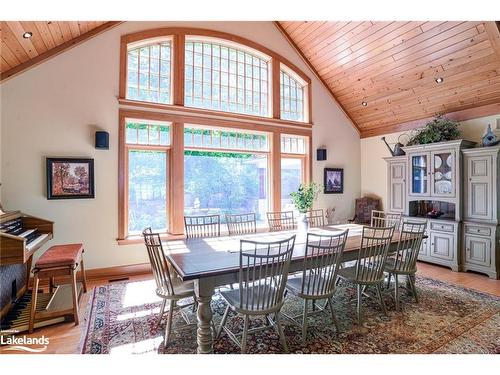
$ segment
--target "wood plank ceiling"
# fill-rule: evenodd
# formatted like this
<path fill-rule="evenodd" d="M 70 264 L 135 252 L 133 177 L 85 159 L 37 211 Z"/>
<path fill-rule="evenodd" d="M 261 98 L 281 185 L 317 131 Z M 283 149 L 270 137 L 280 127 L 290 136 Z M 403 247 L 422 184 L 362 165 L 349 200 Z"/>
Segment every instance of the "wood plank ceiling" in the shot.
<path fill-rule="evenodd" d="M 419 126 L 426 122 L 417 120 L 427 119 L 439 113 L 460 113 L 462 118 L 500 113 L 500 35 L 498 25 L 493 22 L 330 22 L 301 21 L 285 22 L 279 21 L 277 25 L 328 88 L 359 130 L 362 137 L 371 136 Z M 437 83 L 436 79 L 442 79 L 442 83 Z"/>
<path fill-rule="evenodd" d="M 119 23 L 112 21 L 108 22 L 102 21 L 1 21 L 0 26 L 1 44 L 0 53 L 1 57 L 0 62 L 0 72 L 1 80 L 8 78 L 42 61 L 47 58 L 79 43 Z M 31 37 L 26 38 L 22 36 L 26 33 L 31 33 Z"/>

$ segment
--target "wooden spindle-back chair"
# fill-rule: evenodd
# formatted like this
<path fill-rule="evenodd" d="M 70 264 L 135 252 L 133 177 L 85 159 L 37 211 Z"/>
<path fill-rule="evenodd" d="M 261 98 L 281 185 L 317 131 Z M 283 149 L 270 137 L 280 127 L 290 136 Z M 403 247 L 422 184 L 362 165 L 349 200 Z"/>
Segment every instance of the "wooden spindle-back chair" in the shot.
<path fill-rule="evenodd" d="M 297 225 L 295 220 L 293 211 L 283 211 L 281 212 L 267 212 L 267 218 L 270 231 L 280 231 L 296 229 Z"/>
<path fill-rule="evenodd" d="M 372 210 L 371 216 L 370 227 L 386 227 L 395 226 L 396 229 L 399 229 L 401 223 L 402 215 L 401 213 L 397 213 L 381 211 L 377 210 Z"/>
<path fill-rule="evenodd" d="M 197 238 L 216 237 L 220 237 L 220 215 L 206 215 L 202 216 L 184 216 L 185 230 L 187 238 Z"/>
<path fill-rule="evenodd" d="M 308 211 L 306 215 L 309 227 L 321 227 L 325 225 L 325 219 L 323 209 L 316 209 Z"/>
<path fill-rule="evenodd" d="M 256 233 L 256 213 L 247 213 L 245 214 L 226 214 L 226 222 L 228 229 L 229 235 L 236 235 L 249 234 Z"/>

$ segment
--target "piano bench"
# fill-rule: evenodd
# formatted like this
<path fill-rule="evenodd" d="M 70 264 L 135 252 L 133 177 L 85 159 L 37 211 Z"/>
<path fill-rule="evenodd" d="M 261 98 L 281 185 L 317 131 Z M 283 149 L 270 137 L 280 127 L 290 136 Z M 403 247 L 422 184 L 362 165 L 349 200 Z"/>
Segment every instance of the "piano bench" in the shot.
<path fill-rule="evenodd" d="M 52 318 L 59 316 L 72 315 L 76 326 L 79 324 L 79 310 L 78 306 L 79 300 L 79 295 L 76 277 L 76 270 L 80 264 L 83 293 L 85 293 L 87 289 L 83 257 L 84 249 L 80 242 L 75 244 L 56 245 L 49 248 L 37 261 L 32 271 L 34 275 L 34 279 L 32 295 L 30 319 L 29 324 L 29 333 L 33 332 L 35 321 Z M 54 278 L 61 276 L 70 276 L 71 280 L 72 307 L 66 307 L 67 303 L 55 302 L 54 304 L 60 307 L 52 310 L 42 311 L 37 311 L 36 307 L 37 303 L 37 297 L 40 278 L 49 278 L 50 282 L 50 292 L 52 293 Z M 51 300 L 55 300 L 59 287 L 58 287 Z M 47 310 L 51 307 L 50 301 Z"/>

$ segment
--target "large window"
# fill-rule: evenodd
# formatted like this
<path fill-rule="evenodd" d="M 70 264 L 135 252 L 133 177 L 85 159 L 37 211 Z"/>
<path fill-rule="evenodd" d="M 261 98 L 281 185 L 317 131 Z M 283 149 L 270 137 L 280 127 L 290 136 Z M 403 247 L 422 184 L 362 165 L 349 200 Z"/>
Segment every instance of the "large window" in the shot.
<path fill-rule="evenodd" d="M 127 90 L 126 95 L 127 99 L 168 104 L 172 103 L 171 82 L 171 57 L 172 53 L 170 41 L 163 41 L 140 46 L 136 46 L 132 45 L 128 50 L 127 55 Z"/>
<path fill-rule="evenodd" d="M 170 140 L 169 136 L 170 128 L 169 124 L 161 123 L 144 122 L 135 120 L 126 120 L 126 141 L 128 172 L 127 186 L 128 198 L 127 226 L 129 235 L 140 234 L 144 228 L 149 227 L 157 231 L 166 232 L 168 228 L 167 199 L 167 192 L 168 176 L 167 169 Z"/>
<path fill-rule="evenodd" d="M 282 69 L 280 72 L 280 104 L 281 118 L 284 119 L 298 121 L 304 121 L 305 107 L 305 84 L 303 83 L 296 77 L 293 74 Z"/>
<path fill-rule="evenodd" d="M 297 190 L 300 184 L 304 182 L 305 178 L 305 165 L 307 150 L 307 138 L 298 136 L 281 134 L 281 141 L 281 210 L 294 210 L 295 208 L 290 197 L 290 193 Z"/>
<path fill-rule="evenodd" d="M 269 116 L 269 59 L 247 51 L 224 44 L 199 40 L 187 40 L 185 44 L 185 106 L 262 116 Z"/>
<path fill-rule="evenodd" d="M 205 128 L 198 128 L 186 127 L 184 131 L 186 149 L 184 159 L 185 182 L 184 187 L 185 194 L 184 201 L 186 215 L 196 215 L 219 214 L 224 223 L 226 214 L 248 213 L 255 212 L 259 223 L 265 224 L 266 213 L 269 209 L 268 188 L 268 138 L 266 134 L 237 131 L 214 130 Z"/>

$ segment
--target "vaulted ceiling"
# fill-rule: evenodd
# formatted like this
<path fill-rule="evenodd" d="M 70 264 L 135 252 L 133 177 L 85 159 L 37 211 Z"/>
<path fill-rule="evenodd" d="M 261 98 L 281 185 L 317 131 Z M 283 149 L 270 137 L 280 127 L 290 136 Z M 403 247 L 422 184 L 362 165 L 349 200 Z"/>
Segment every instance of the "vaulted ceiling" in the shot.
<path fill-rule="evenodd" d="M 335 22 L 294 21 L 290 22 L 277 22 L 278 26 L 327 87 L 361 133 L 362 137 L 380 134 L 422 125 L 425 121 L 418 121 L 444 112 L 461 119 L 500 113 L 500 35 L 498 25 L 493 22 Z"/>
<path fill-rule="evenodd" d="M 380 22 L 279 21 L 275 23 L 337 101 L 363 137 L 421 126 L 428 119 L 439 113 L 445 113 L 458 120 L 500 113 L 500 29 L 499 22 Z M 1 21 L 0 26 L 1 44 L 0 77 L 2 81 L 120 23 L 115 21 Z M 28 38 L 22 37 L 26 33 L 32 33 Z"/>

